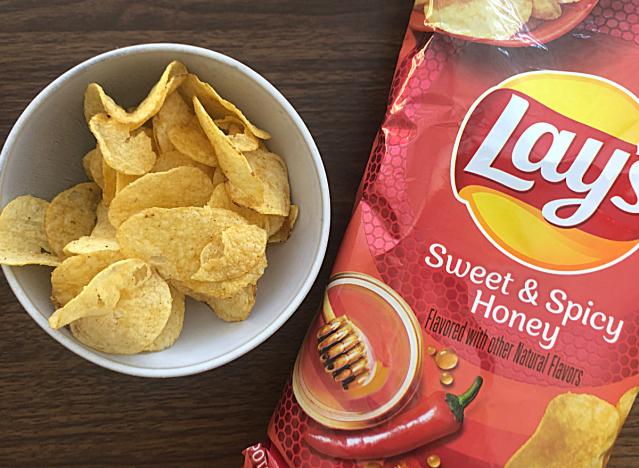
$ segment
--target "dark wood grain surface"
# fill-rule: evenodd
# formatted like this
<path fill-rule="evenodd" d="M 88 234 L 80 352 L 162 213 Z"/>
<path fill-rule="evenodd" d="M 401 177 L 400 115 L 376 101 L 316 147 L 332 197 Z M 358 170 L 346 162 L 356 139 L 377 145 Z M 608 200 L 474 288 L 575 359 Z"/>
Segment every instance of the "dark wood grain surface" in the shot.
<path fill-rule="evenodd" d="M 4 143 L 10 129 L 24 108 L 48 83 L 73 66 L 97 54 L 128 45 L 157 42 L 179 42 L 213 49 L 242 61 L 266 77 L 290 100 L 307 124 L 323 156 L 331 188 L 333 219 L 327 256 L 315 287 L 293 317 L 271 338 L 254 351 L 221 368 L 194 376 L 164 380 L 137 378 L 108 371 L 86 361 L 59 345 L 37 326 L 17 301 L 3 276 L 0 280 L 0 467 L 141 467 L 238 467 L 242 464 L 241 449 L 265 439 L 267 424 L 287 378 L 308 325 L 313 316 L 350 215 L 352 204 L 374 137 L 383 116 L 394 66 L 411 9 L 412 0 L 192 0 L 188 1 L 146 0 L 0 0 L 0 143 Z M 620 436 L 609 467 L 639 467 L 639 411 L 635 408 Z"/>

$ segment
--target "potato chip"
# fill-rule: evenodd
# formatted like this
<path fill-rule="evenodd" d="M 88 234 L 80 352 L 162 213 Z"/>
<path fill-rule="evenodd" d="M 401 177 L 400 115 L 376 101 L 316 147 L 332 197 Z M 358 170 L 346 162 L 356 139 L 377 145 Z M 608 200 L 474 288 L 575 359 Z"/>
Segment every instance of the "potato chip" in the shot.
<path fill-rule="evenodd" d="M 57 195 L 48 206 L 45 225 L 46 233 L 49 244 L 58 256 L 65 259 L 64 247 L 70 242 L 90 234 L 96 223 L 96 211 L 101 195 L 99 187 L 93 181 L 77 185 Z"/>
<path fill-rule="evenodd" d="M 126 187 L 143 176 L 137 175 L 129 175 L 118 172 L 116 172 L 116 195 Z"/>
<path fill-rule="evenodd" d="M 220 208 L 233 211 L 237 213 L 247 220 L 251 224 L 270 232 L 270 227 L 269 216 L 258 213 L 248 208 L 242 207 L 232 202 L 228 196 L 224 187 L 224 185 L 216 185 L 208 205 L 215 208 Z"/>
<path fill-rule="evenodd" d="M 264 199 L 264 188 L 262 182 L 254 172 L 244 155 L 232 145 L 226 136 L 215 124 L 211 118 L 206 112 L 198 100 L 194 97 L 194 104 L 197 117 L 213 147 L 216 153 L 219 165 L 223 171 L 226 178 L 238 187 L 242 187 L 242 192 L 243 200 L 247 201 L 244 205 L 250 204 L 255 205 L 261 205 Z"/>
<path fill-rule="evenodd" d="M 616 408 L 619 414 L 620 419 L 619 424 L 617 435 L 619 434 L 632 408 L 638 393 L 639 393 L 639 387 L 634 387 L 626 392 L 620 399 L 617 404 Z M 614 445 L 607 452 L 603 462 L 603 467 L 605 468 L 611 455 Z"/>
<path fill-rule="evenodd" d="M 250 193 L 246 191 L 244 186 L 227 176 L 228 180 L 225 185 L 229 197 L 238 204 L 252 209 L 262 214 L 288 216 L 290 207 L 290 190 L 286 165 L 279 156 L 264 149 L 243 153 L 257 177 L 261 181 L 263 189 L 262 201 L 256 203 Z"/>
<path fill-rule="evenodd" d="M 64 247 L 64 251 L 65 255 L 70 256 L 82 254 L 87 254 L 99 251 L 107 250 L 112 251 L 119 251 L 119 246 L 116 240 L 87 236 L 83 236 L 80 238 L 71 242 Z"/>
<path fill-rule="evenodd" d="M 256 284 L 263 274 L 268 265 L 266 255 L 263 255 L 255 267 L 246 273 L 230 280 L 217 282 L 208 282 L 192 280 L 186 280 L 182 281 L 176 280 L 171 280 L 171 283 L 186 294 L 195 293 L 222 299 L 230 297 L 239 293 L 247 286 L 251 284 Z"/>
<path fill-rule="evenodd" d="M 244 125 L 248 132 L 263 140 L 271 138 L 268 133 L 252 125 L 239 109 L 229 102 L 220 97 L 217 93 L 209 84 L 201 82 L 197 76 L 189 74 L 177 91 L 182 95 L 186 103 L 190 105 L 195 97 L 200 101 L 210 116 L 214 119 L 223 119 L 228 116 L 234 117 L 240 120 Z"/>
<path fill-rule="evenodd" d="M 198 162 L 176 150 L 165 153 L 160 153 L 153 168 L 151 170 L 152 173 L 157 172 L 164 172 L 179 167 L 196 167 L 205 173 L 212 181 L 216 170 L 215 168 Z"/>
<path fill-rule="evenodd" d="M 232 116 L 228 116 L 223 119 L 215 120 L 214 122 L 227 136 L 227 137 L 236 148 L 242 152 L 247 151 L 252 151 L 258 149 L 259 145 L 259 140 L 251 133 L 246 131 L 243 123 L 238 119 Z"/>
<path fill-rule="evenodd" d="M 288 216 L 268 215 L 269 221 L 269 236 L 271 236 L 278 232 L 280 230 Z"/>
<path fill-rule="evenodd" d="M 143 131 L 132 133 L 126 125 L 103 114 L 98 114 L 91 119 L 89 124 L 91 131 L 97 140 L 105 162 L 116 171 L 130 175 L 142 175 L 150 171 L 156 161 L 156 156 L 152 146 L 152 139 Z"/>
<path fill-rule="evenodd" d="M 106 163 L 106 161 L 103 161 L 102 170 L 104 184 L 103 191 L 103 201 L 104 205 L 108 207 L 115 196 L 117 191 L 117 172 Z"/>
<path fill-rule="evenodd" d="M 172 304 L 171 313 L 165 326 L 159 335 L 144 351 L 160 351 L 172 345 L 177 339 L 181 333 L 183 326 L 185 310 L 185 295 L 181 292 L 170 286 L 169 285 L 172 299 Z"/>
<path fill-rule="evenodd" d="M 224 183 L 226 179 L 223 172 L 221 168 L 217 167 L 215 170 L 215 172 L 212 180 L 215 187 L 219 185 Z"/>
<path fill-rule="evenodd" d="M 186 294 L 198 301 L 206 303 L 221 319 L 230 322 L 242 321 L 248 318 L 250 312 L 255 304 L 256 292 L 256 286 L 251 284 L 243 289 L 238 293 L 230 297 L 222 299 L 217 298 L 194 292 Z"/>
<path fill-rule="evenodd" d="M 84 110 L 84 115 L 87 123 L 89 123 L 92 117 L 98 114 L 106 114 L 106 111 L 102 103 L 101 94 L 101 87 L 95 84 L 91 84 L 86 88 L 84 95 L 84 102 L 83 106 Z"/>
<path fill-rule="evenodd" d="M 58 329 L 80 318 L 107 314 L 113 312 L 121 297 L 121 293 L 126 290 L 136 289 L 151 278 L 152 270 L 146 263 L 138 259 L 128 259 L 111 264 L 94 276 L 80 292 L 80 293 L 59 309 L 48 319 L 51 328 Z"/>
<path fill-rule="evenodd" d="M 229 227 L 235 224 L 248 224 L 242 217 L 230 211 L 210 208 L 181 207 L 169 209 L 165 208 L 149 208 L 130 217 L 118 229 L 116 237 L 122 251 L 127 257 L 140 258 L 155 266 L 164 277 L 185 280 L 190 279 L 200 267 L 200 254 L 204 247 L 213 240 L 213 232 L 218 228 L 215 226 Z"/>
<path fill-rule="evenodd" d="M 110 251 L 104 250 L 95 252 L 88 254 L 83 254 L 68 258 L 51 273 L 52 294 L 51 298 L 56 308 L 60 308 L 64 306 L 75 297 L 81 293 L 83 289 L 96 275 L 109 266 L 124 259 L 123 255 L 117 251 Z"/>
<path fill-rule="evenodd" d="M 129 130 L 133 130 L 141 126 L 159 111 L 167 96 L 173 92 L 186 78 L 187 70 L 181 62 L 175 61 L 168 65 L 160 79 L 142 103 L 136 107 L 134 112 L 129 113 L 115 103 L 104 91 L 100 86 L 94 83 L 89 85 L 85 93 L 84 111 L 88 123 L 97 114 L 106 114 L 125 126 Z"/>
<path fill-rule="evenodd" d="M 435 27 L 448 33 L 471 37 L 489 39 L 502 39 L 512 37 L 529 19 L 533 9 L 532 0 L 440 0 L 436 3 L 432 2 L 425 7 L 426 21 Z"/>
<path fill-rule="evenodd" d="M 178 93 L 173 93 L 167 97 L 163 105 L 159 111 L 152 119 L 153 125 L 153 133 L 159 148 L 160 152 L 168 152 L 176 149 L 169 139 L 169 132 L 175 125 L 185 125 L 189 123 L 193 117 L 192 112 Z"/>
<path fill-rule="evenodd" d="M 115 307 L 108 313 L 100 315 L 87 315 L 71 323 L 70 329 L 74 336 L 85 345 L 102 352 L 117 354 L 135 354 L 148 348 L 158 338 L 168 321 L 172 311 L 172 300 L 169 287 L 156 271 L 151 270 L 152 274 L 147 281 L 135 288 L 123 289 L 120 295 L 120 299 Z"/>
<path fill-rule="evenodd" d="M 77 240 L 71 242 L 65 246 L 64 251 L 66 255 L 71 255 L 86 254 L 103 250 L 119 250 L 119 246 L 115 239 L 116 229 L 110 223 L 108 219 L 108 210 L 101 201 L 97 207 L 96 213 L 97 217 L 97 222 L 90 235 L 81 237 Z"/>
<path fill-rule="evenodd" d="M 208 202 L 213 191 L 212 182 L 206 174 L 197 168 L 193 167 L 179 167 L 165 172 L 151 173 L 144 176 L 129 185 L 116 195 L 111 204 L 108 213 L 111 224 L 116 228 L 133 215 L 145 209 L 154 207 L 165 208 L 172 208 L 192 206 L 203 206 Z"/>
<path fill-rule="evenodd" d="M 567 393 L 555 397 L 549 404 L 535 433 L 511 458 L 504 468 L 584 468 L 601 467 L 606 453 L 612 446 L 616 437 L 620 419 L 618 412 L 614 406 L 592 395 Z"/>
<path fill-rule="evenodd" d="M 256 285 L 249 285 L 239 293 L 229 298 L 221 299 L 211 297 L 206 300 L 206 302 L 220 318 L 228 322 L 236 322 L 246 320 L 255 304 L 256 298 Z"/>
<path fill-rule="evenodd" d="M 152 127 L 143 126 L 130 132 L 132 136 L 136 136 L 141 133 L 144 133 L 152 142 L 152 150 L 156 155 L 160 153 L 159 147 L 155 139 L 154 132 Z"/>
<path fill-rule="evenodd" d="M 221 232 L 221 239 L 215 239 L 203 248 L 200 258 L 200 269 L 193 275 L 192 279 L 199 281 L 219 282 L 228 280 L 238 277 L 252 269 L 264 255 L 267 239 L 266 231 L 254 225 L 247 226 L 232 226 Z"/>
<path fill-rule="evenodd" d="M 92 177 L 92 179 L 103 191 L 105 184 L 103 172 L 103 166 L 104 162 L 103 159 L 102 154 L 99 148 L 96 148 L 92 153 L 90 161 L 90 170 Z"/>
<path fill-rule="evenodd" d="M 100 202 L 96 210 L 97 220 L 95 227 L 91 233 L 91 237 L 96 237 L 115 240 L 116 229 L 112 226 L 108 218 L 108 210 L 104 203 Z"/>
<path fill-rule="evenodd" d="M 555 19 L 560 17 L 562 13 L 562 10 L 557 0 L 533 0 L 533 4 L 531 16 L 535 18 L 546 20 L 550 20 Z"/>
<path fill-rule="evenodd" d="M 83 157 L 82 165 L 83 163 L 83 168 L 86 174 L 90 181 L 94 181 L 93 174 L 92 176 L 91 169 L 91 162 L 93 155 L 96 151 L 95 149 L 90 151 Z"/>
<path fill-rule="evenodd" d="M 295 223 L 298 215 L 298 206 L 294 205 L 291 205 L 289 216 L 285 220 L 282 226 L 276 233 L 269 237 L 268 243 L 283 243 L 287 241 L 290 237 Z"/>
<path fill-rule="evenodd" d="M 193 117 L 189 122 L 175 126 L 169 130 L 168 135 L 172 146 L 195 161 L 210 166 L 216 167 L 219 163 L 214 149 L 206 134 L 202 128 L 197 117 Z"/>
<path fill-rule="evenodd" d="M 17 265 L 38 264 L 52 266 L 57 266 L 61 262 L 48 242 L 45 227 L 45 219 L 49 203 L 41 199 L 29 196 L 22 196 L 13 200 L 5 207 L 0 216 L 0 263 L 7 265 Z"/>

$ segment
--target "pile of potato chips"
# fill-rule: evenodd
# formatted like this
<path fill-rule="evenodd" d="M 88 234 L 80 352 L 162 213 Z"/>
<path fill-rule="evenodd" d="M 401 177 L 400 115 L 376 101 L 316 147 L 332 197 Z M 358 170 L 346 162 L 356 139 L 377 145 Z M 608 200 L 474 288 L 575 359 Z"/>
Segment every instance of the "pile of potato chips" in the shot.
<path fill-rule="evenodd" d="M 183 64 L 172 61 L 142 104 L 127 111 L 116 104 L 97 83 L 88 85 L 83 112 L 98 145 L 83 158 L 83 166 L 91 182 L 79 184 L 57 195 L 51 203 L 31 196 L 19 197 L 8 204 L 0 216 L 0 263 L 10 265 L 40 264 L 56 267 L 52 274 L 52 300 L 57 309 L 48 321 L 54 330 L 69 325 L 72 334 L 85 345 L 106 353 L 127 354 L 161 350 L 173 344 L 182 330 L 185 311 L 185 294 L 209 305 L 218 316 L 227 321 L 244 321 L 255 303 L 257 281 L 267 268 L 266 243 L 285 242 L 290 236 L 299 210 L 291 204 L 287 166 L 281 158 L 267 149 L 264 142 L 271 135 L 252 125 L 234 105 L 220 97 L 212 87 L 188 72 Z"/>
<path fill-rule="evenodd" d="M 580 0 L 416 0 L 415 7 L 424 10 L 426 22 L 433 27 L 449 33 L 469 37 L 497 40 L 510 38 L 518 33 L 531 31 L 535 29 L 545 20 L 553 20 L 559 18 L 562 14 L 561 4 L 576 2 Z"/>

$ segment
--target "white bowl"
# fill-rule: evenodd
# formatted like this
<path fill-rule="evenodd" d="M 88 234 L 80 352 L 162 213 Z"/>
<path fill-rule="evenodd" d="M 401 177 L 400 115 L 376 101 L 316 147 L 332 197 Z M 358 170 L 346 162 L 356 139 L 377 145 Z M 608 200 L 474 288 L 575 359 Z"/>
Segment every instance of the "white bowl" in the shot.
<path fill-rule="evenodd" d="M 27 194 L 49 200 L 72 185 L 86 181 L 81 162 L 82 156 L 96 145 L 83 116 L 83 93 L 89 83 L 97 82 L 124 107 L 135 105 L 143 99 L 171 60 L 180 60 L 193 73 L 212 85 L 224 97 L 238 106 L 252 122 L 273 136 L 266 144 L 288 164 L 293 202 L 301 208 L 292 238 L 284 245 L 270 245 L 267 250 L 269 267 L 258 285 L 257 302 L 248 319 L 239 323 L 225 323 L 206 306 L 188 298 L 183 333 L 173 346 L 163 351 L 130 356 L 112 355 L 95 351 L 79 343 L 66 329 L 51 330 L 47 321 L 54 310 L 51 300 L 50 268 L 42 266 L 2 267 L 15 294 L 32 318 L 51 336 L 75 353 L 98 365 L 123 373 L 147 377 L 173 377 L 198 373 L 220 366 L 248 352 L 273 334 L 293 313 L 309 291 L 319 271 L 327 247 L 330 219 L 329 189 L 321 158 L 307 127 L 288 101 L 260 75 L 237 61 L 221 54 L 201 48 L 176 44 L 150 44 L 119 49 L 93 58 L 68 71 L 44 89 L 23 112 L 8 137 L 0 156 L 0 203 L 3 208 L 16 197 Z"/>

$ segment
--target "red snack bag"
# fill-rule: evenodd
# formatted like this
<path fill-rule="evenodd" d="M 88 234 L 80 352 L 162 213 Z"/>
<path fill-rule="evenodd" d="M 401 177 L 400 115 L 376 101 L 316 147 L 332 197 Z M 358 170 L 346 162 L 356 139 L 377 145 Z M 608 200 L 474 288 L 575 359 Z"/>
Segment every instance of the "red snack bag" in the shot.
<path fill-rule="evenodd" d="M 629 0 L 559 3 L 554 0 L 418 0 L 403 44 L 386 115 L 372 152 L 350 225 L 345 236 L 320 311 L 303 344 L 292 376 L 269 427 L 269 454 L 286 467 L 435 468 L 602 468 L 639 390 L 638 295 L 633 287 L 639 262 L 639 4 Z"/>

